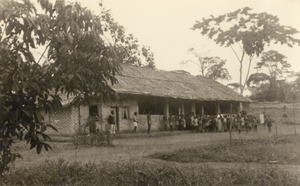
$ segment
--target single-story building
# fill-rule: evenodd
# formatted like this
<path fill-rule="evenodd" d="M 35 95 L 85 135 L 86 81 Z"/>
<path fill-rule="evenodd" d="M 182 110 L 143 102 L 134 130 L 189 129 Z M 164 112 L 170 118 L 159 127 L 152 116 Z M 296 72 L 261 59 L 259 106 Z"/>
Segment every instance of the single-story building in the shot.
<path fill-rule="evenodd" d="M 146 112 L 150 112 L 153 125 L 152 130 L 159 130 L 163 128 L 163 115 L 169 116 L 171 114 L 190 114 L 188 113 L 201 114 L 236 113 L 241 109 L 242 104 L 248 103 L 250 101 L 229 88 L 213 80 L 202 77 L 196 77 L 192 75 L 180 72 L 157 70 L 150 69 L 145 67 L 139 67 L 126 65 L 122 65 L 122 69 L 121 74 L 115 76 L 119 82 L 111 87 L 117 93 L 118 97 L 115 101 L 93 103 L 89 105 L 84 105 L 76 106 L 69 104 L 73 98 L 71 97 L 62 96 L 62 101 L 65 106 L 60 110 L 45 115 L 45 122 L 49 122 L 57 128 L 60 134 L 74 134 L 85 125 L 89 116 L 98 116 L 99 120 L 98 125 L 104 130 L 107 118 L 112 110 L 115 112 L 116 126 L 117 131 L 129 131 L 133 129 L 133 122 L 132 120 L 134 112 L 137 112 L 139 121 L 138 130 L 146 130 L 147 126 L 146 121 Z"/>

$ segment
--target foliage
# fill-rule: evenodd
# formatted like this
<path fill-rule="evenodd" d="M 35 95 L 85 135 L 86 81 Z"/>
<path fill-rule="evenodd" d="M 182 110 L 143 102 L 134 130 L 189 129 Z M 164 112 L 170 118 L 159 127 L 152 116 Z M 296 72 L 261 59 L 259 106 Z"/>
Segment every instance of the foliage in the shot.
<path fill-rule="evenodd" d="M 101 15 L 103 16 L 103 20 L 107 24 L 104 24 L 104 29 L 107 34 L 104 36 L 108 35 L 111 37 L 106 37 L 106 39 L 113 43 L 114 49 L 114 51 L 120 62 L 122 63 L 139 66 L 145 66 L 149 67 L 153 69 L 155 68 L 154 59 L 154 55 L 150 49 L 150 47 L 142 46 L 139 43 L 139 42 L 136 37 L 135 37 L 131 34 L 127 35 L 125 31 L 125 28 L 115 21 L 111 15 L 110 11 L 106 9 L 100 3 L 101 9 Z"/>
<path fill-rule="evenodd" d="M 266 138 L 250 140 L 240 141 L 236 140 L 231 144 L 222 144 L 205 146 L 200 148 L 179 149 L 179 150 L 169 153 L 156 153 L 150 157 L 171 161 L 182 162 L 186 163 L 213 162 L 229 162 L 252 163 L 262 163 L 266 164 L 270 163 L 274 161 L 280 164 L 300 164 L 300 152 L 297 148 L 300 142 L 299 136 L 284 136 L 277 139 L 273 138 L 267 139 Z"/>
<path fill-rule="evenodd" d="M 275 166 L 264 166 L 264 168 L 258 168 L 254 170 L 246 166 L 242 166 L 228 169 L 214 169 L 210 167 L 201 165 L 197 167 L 189 168 L 184 168 L 176 166 L 171 166 L 163 164 L 149 164 L 145 162 L 117 162 L 115 163 L 101 162 L 101 164 L 89 163 L 84 164 L 76 162 L 74 163 L 69 163 L 61 159 L 57 161 L 47 161 L 42 165 L 36 167 L 20 169 L 10 173 L 6 177 L 5 183 L 9 185 L 279 185 L 296 185 L 299 181 L 298 177 L 289 173 L 286 171 L 280 170 Z"/>
<path fill-rule="evenodd" d="M 124 29 L 113 20 L 109 12 L 100 5 L 101 12 L 98 16 L 77 2 L 67 3 L 63 0 L 56 0 L 54 4 L 47 0 L 39 0 L 35 4 L 27 0 L 16 1 L 12 0 L 2 0 L 0 7 L 0 113 L 0 178 L 10 163 L 20 156 L 10 149 L 16 139 L 25 140 L 30 144 L 30 148 L 36 148 L 38 155 L 43 149 L 48 150 L 52 148 L 45 142 L 51 138 L 45 133 L 47 128 L 56 129 L 52 126 L 43 122 L 43 118 L 40 111 L 51 112 L 61 107 L 61 100 L 58 93 L 77 96 L 76 100 L 95 101 L 110 99 L 114 97 L 114 92 L 110 86 L 118 81 L 114 77 L 120 70 L 120 63 L 134 63 L 128 58 L 135 53 L 131 51 L 122 56 L 118 50 L 121 45 L 113 41 L 121 40 L 123 47 L 131 49 L 138 41 L 130 42 L 133 37 L 124 35 Z M 151 50 L 145 49 L 142 54 L 148 58 L 149 62 L 153 61 L 153 55 L 148 55 Z M 41 55 L 37 57 L 35 51 L 42 50 Z"/>
<path fill-rule="evenodd" d="M 251 95 L 250 98 L 254 100 L 263 101 L 286 101 L 288 102 L 297 100 L 297 95 L 299 91 L 297 90 L 295 82 L 296 81 L 288 82 L 284 80 L 278 80 L 275 82 L 275 86 L 270 86 L 270 82 L 263 83 L 258 86 L 249 86 L 249 90 L 251 91 Z"/>
<path fill-rule="evenodd" d="M 153 51 L 152 53 L 150 47 L 147 47 L 143 46 L 142 49 L 142 54 L 144 57 L 146 62 L 146 66 L 152 69 L 155 69 L 156 67 L 154 61 L 154 56 Z"/>
<path fill-rule="evenodd" d="M 248 82 L 247 80 L 247 85 L 248 87 L 251 86 L 252 83 L 256 85 L 261 83 L 265 81 L 269 81 L 270 80 L 270 76 L 266 75 L 268 74 L 262 73 L 257 73 L 259 72 L 252 74 L 249 76 Z"/>
<path fill-rule="evenodd" d="M 196 22 L 193 27 L 194 30 L 200 30 L 202 35 L 205 35 L 216 42 L 219 46 L 231 47 L 240 64 L 239 74 L 240 72 L 240 93 L 242 94 L 248 78 L 252 60 L 255 55 L 259 57 L 264 50 L 265 46 L 274 43 L 284 44 L 290 47 L 296 44 L 300 45 L 300 39 L 292 37 L 299 32 L 294 28 L 282 25 L 279 24 L 279 18 L 266 12 L 260 13 L 252 13 L 250 8 L 246 7 L 232 12 L 215 17 L 215 16 L 205 19 Z M 245 78 L 245 83 L 242 82 L 244 60 L 245 54 L 249 58 L 246 77 Z M 232 48 L 235 44 L 241 50 L 241 54 L 239 56 L 236 49 Z"/>
<path fill-rule="evenodd" d="M 188 51 L 191 53 L 196 60 L 189 60 L 181 62 L 183 64 L 185 64 L 189 62 L 196 64 L 199 68 L 200 74 L 200 76 L 215 80 L 219 79 L 223 79 L 227 80 L 231 79 L 231 77 L 228 71 L 224 66 L 226 62 L 227 61 L 218 57 L 202 57 L 200 53 L 197 52 L 194 48 L 190 48 Z"/>
<path fill-rule="evenodd" d="M 267 68 L 268 72 L 269 70 L 269 75 L 271 79 L 275 79 L 275 80 L 279 78 L 284 74 L 290 72 L 288 71 L 291 66 L 286 60 L 286 57 L 278 52 L 273 50 L 271 50 L 263 53 L 262 52 L 261 61 L 262 62 L 258 62 L 257 65 L 257 69 Z"/>
<path fill-rule="evenodd" d="M 295 100 L 300 101 L 300 72 L 297 73 L 293 75 L 297 76 L 296 77 L 296 79 L 293 84 L 292 89 L 292 93 L 293 91 L 295 95 L 293 100 Z"/>
<path fill-rule="evenodd" d="M 258 72 L 250 75 L 249 80 L 248 78 L 247 84 L 249 88 L 252 93 L 251 98 L 262 101 L 280 101 L 287 100 L 290 92 L 291 87 L 284 77 L 288 77 L 291 73 L 289 70 L 291 66 L 286 60 L 285 56 L 276 51 L 271 50 L 262 54 L 261 61 L 257 63 L 256 69 L 259 71 L 263 70 L 268 73 Z"/>

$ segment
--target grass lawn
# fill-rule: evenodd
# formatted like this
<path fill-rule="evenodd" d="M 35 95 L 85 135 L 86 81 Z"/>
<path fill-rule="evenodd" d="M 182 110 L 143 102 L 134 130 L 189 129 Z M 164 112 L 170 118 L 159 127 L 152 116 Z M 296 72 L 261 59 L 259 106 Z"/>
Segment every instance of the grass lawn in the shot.
<path fill-rule="evenodd" d="M 286 164 L 294 164 L 300 165 L 300 136 L 283 136 L 276 139 L 275 137 L 269 138 L 265 138 L 246 140 L 235 140 L 230 144 L 217 144 L 200 147 L 185 148 L 173 151 L 174 152 L 159 152 L 149 156 L 150 157 L 163 160 L 187 163 L 214 162 L 221 162 L 244 163 L 258 163 L 265 164 L 269 163 Z"/>
<path fill-rule="evenodd" d="M 4 180 L 0 180 L 0 184 L 9 185 L 279 185 L 300 185 L 299 169 L 290 164 L 299 164 L 299 151 L 300 137 L 290 136 L 280 137 L 277 141 L 261 128 L 258 133 L 238 134 L 233 132 L 233 144 L 229 146 L 228 133 L 182 133 L 174 134 L 169 132 L 148 134 L 133 137 L 129 135 L 121 136 L 112 142 L 116 145 L 112 148 L 93 146 L 75 146 L 71 142 L 52 142 L 53 151 L 45 152 L 37 156 L 35 151 L 26 150 L 27 146 L 23 143 L 19 143 L 16 150 L 22 154 L 22 159 L 18 159 L 15 164 L 6 175 Z M 270 163 L 270 161 L 277 161 L 278 165 L 260 163 Z M 290 130 L 285 126 L 281 126 L 285 131 Z M 239 162 L 253 162 L 253 164 L 245 164 Z M 192 162 L 190 163 L 176 163 L 178 162 Z M 202 162 L 215 162 L 213 163 L 200 163 Z M 222 162 L 235 162 L 231 164 Z M 292 130 L 287 134 L 293 134 Z M 286 134 L 281 131 L 281 135 Z M 165 161 L 159 159 L 172 160 Z M 283 166 L 278 164 L 288 164 Z M 152 157 L 160 159 L 148 158 Z"/>
<path fill-rule="evenodd" d="M 87 163 L 85 164 L 76 162 L 70 163 L 67 162 L 62 159 L 55 161 L 46 161 L 45 163 L 38 166 L 27 168 L 22 168 L 8 173 L 2 183 L 6 185 L 221 185 L 270 185 L 274 186 L 289 185 L 299 185 L 300 181 L 299 177 L 273 166 L 267 166 L 263 168 L 253 170 L 248 168 L 247 166 L 242 166 L 234 168 L 222 169 L 214 169 L 205 165 L 192 169 L 185 169 L 182 167 L 161 164 L 155 165 L 140 161 L 118 162 L 113 163 L 103 162 L 99 164 L 91 163 Z"/>

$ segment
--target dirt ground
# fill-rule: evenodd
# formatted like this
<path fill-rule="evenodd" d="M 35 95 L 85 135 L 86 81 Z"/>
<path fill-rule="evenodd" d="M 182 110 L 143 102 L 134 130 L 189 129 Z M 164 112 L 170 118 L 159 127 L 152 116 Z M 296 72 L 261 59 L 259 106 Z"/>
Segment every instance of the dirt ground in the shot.
<path fill-rule="evenodd" d="M 52 142 L 51 144 L 54 150 L 48 152 L 44 151 L 39 155 L 37 155 L 35 150 L 28 150 L 30 147 L 23 142 L 18 143 L 16 149 L 22 156 L 22 158 L 17 160 L 13 166 L 13 168 L 33 166 L 42 163 L 46 160 L 56 160 L 60 158 L 70 162 L 79 161 L 83 163 L 92 162 L 98 163 L 123 161 L 140 160 L 150 163 L 166 163 L 178 166 L 192 167 L 198 165 L 190 164 L 186 164 L 170 162 L 165 162 L 161 160 L 155 160 L 148 157 L 151 154 L 158 152 L 175 151 L 173 150 L 180 149 L 218 143 L 229 143 L 229 133 L 192 133 L 188 131 L 181 132 L 177 131 L 172 133 L 167 131 L 165 132 L 160 132 L 149 134 L 140 134 L 137 136 L 134 134 L 123 134 L 113 140 L 114 147 L 81 146 L 77 147 L 73 145 L 72 141 L 58 142 Z M 232 139 L 250 139 L 264 137 L 269 137 L 276 134 L 276 124 L 272 127 L 272 132 L 270 135 L 263 126 L 259 126 L 257 134 L 252 131 L 247 133 L 243 131 L 240 135 L 236 132 L 232 132 Z M 277 129 L 277 135 L 294 134 L 294 126 L 290 125 L 284 125 L 278 124 Z M 222 168 L 228 168 L 238 165 L 233 163 L 204 163 L 213 167 Z M 300 166 L 294 165 L 286 166 L 288 165 L 276 165 L 278 166 L 300 175 Z M 300 134 L 300 126 L 298 125 L 295 130 Z M 262 165 L 252 165 L 255 166 L 264 166 Z"/>

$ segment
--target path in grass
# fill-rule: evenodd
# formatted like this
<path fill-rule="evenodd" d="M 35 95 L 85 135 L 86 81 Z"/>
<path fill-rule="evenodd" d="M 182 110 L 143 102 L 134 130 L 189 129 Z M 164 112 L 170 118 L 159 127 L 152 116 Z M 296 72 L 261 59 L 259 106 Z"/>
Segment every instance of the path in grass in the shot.
<path fill-rule="evenodd" d="M 149 136 L 147 135 L 140 135 L 139 137 L 135 137 L 132 135 L 125 135 L 122 137 L 114 140 L 115 147 L 108 148 L 106 147 L 81 147 L 77 148 L 72 145 L 72 143 L 52 143 L 53 151 L 48 152 L 44 152 L 40 155 L 38 155 L 33 151 L 24 149 L 23 144 L 19 146 L 18 150 L 22 154 L 23 158 L 16 161 L 15 167 L 30 166 L 42 163 L 47 159 L 55 159 L 62 158 L 70 162 L 77 161 L 81 161 L 82 163 L 91 162 L 100 163 L 103 161 L 110 161 L 114 162 L 118 161 L 139 160 L 147 161 L 149 163 L 156 163 L 159 161 L 148 158 L 149 155 L 160 152 L 171 152 L 179 149 L 197 147 L 210 144 L 229 143 L 229 133 L 203 133 L 177 132 L 173 135 L 169 136 L 164 133 L 154 134 Z M 270 136 L 261 126 L 258 133 L 250 132 L 248 134 L 244 133 L 241 134 L 233 133 L 232 138 L 235 139 L 253 139 L 261 137 Z M 292 126 L 280 126 L 279 134 L 292 134 L 293 130 Z M 220 165 L 226 165 L 223 163 L 216 163 Z M 300 131 L 300 127 L 297 127 L 298 131 Z M 271 134 L 275 136 L 275 131 Z M 172 163 L 171 161 L 166 163 Z"/>

